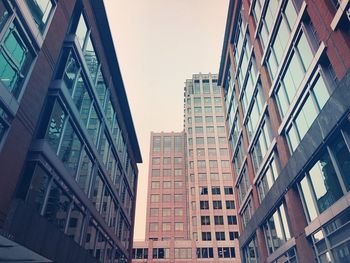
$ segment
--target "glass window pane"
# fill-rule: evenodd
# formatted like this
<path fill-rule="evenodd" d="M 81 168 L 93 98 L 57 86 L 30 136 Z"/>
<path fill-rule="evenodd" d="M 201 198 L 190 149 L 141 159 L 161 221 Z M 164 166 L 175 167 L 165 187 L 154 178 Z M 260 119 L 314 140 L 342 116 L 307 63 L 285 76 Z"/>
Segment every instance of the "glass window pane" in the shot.
<path fill-rule="evenodd" d="M 64 74 L 63 79 L 70 93 L 74 92 L 73 91 L 73 88 L 75 84 L 75 82 L 78 76 L 78 73 L 80 69 L 80 67 L 76 59 L 73 55 L 74 54 L 70 53 L 68 58 L 67 61 Z"/>
<path fill-rule="evenodd" d="M 84 42 L 86 38 L 87 30 L 87 26 L 83 14 L 81 14 L 78 24 L 76 32 L 76 35 L 79 43 L 81 47 L 82 48 L 83 48 Z"/>
<path fill-rule="evenodd" d="M 302 34 L 297 45 L 297 48 L 299 52 L 300 56 L 301 59 L 304 66 L 304 70 L 306 71 L 310 65 L 314 56 L 310 46 L 305 36 L 305 34 Z"/>
<path fill-rule="evenodd" d="M 321 213 L 325 210 L 341 197 L 343 193 L 336 175 L 332 162 L 331 162 L 329 154 L 325 151 L 321 156 L 318 162 L 313 166 L 309 172 L 310 177 L 314 190 L 316 196 L 315 196 L 320 213 Z"/>
<path fill-rule="evenodd" d="M 46 138 L 53 149 L 56 153 L 58 148 L 60 139 L 63 129 L 64 123 L 66 119 L 66 115 L 65 113 L 58 102 L 56 101 L 53 108 L 50 119 L 50 123 L 46 133 L 45 139 Z"/>
<path fill-rule="evenodd" d="M 75 174 L 79 161 L 80 154 L 81 150 L 81 146 L 82 144 L 75 131 L 70 121 L 66 125 L 61 145 L 59 151 L 58 157 L 59 155 L 59 157 L 65 165 L 67 169 L 71 172 L 72 175 L 76 175 Z"/>
<path fill-rule="evenodd" d="M 350 191 L 350 154 L 348 149 L 342 136 L 339 134 L 334 142 L 330 144 L 333 145 L 333 149 L 337 164 L 338 164 L 344 183 L 348 191 Z"/>
<path fill-rule="evenodd" d="M 84 219 L 84 215 L 80 209 L 75 205 L 74 204 L 70 213 L 70 217 L 69 220 L 66 234 L 74 239 L 75 242 L 79 243 L 80 241 Z"/>
<path fill-rule="evenodd" d="M 64 192 L 56 182 L 53 182 L 49 191 L 49 194 L 47 202 L 44 213 L 44 215 L 47 219 L 50 222 L 52 222 L 62 231 L 66 230 L 65 229 L 66 224 L 69 210 L 71 202 L 71 200 L 68 195 Z"/>
<path fill-rule="evenodd" d="M 41 167 L 37 165 L 34 172 L 28 192 L 27 196 L 26 201 L 29 205 L 29 206 L 33 206 L 38 212 L 40 212 L 44 203 L 45 197 L 45 195 L 47 191 L 50 178 L 47 174 Z"/>
<path fill-rule="evenodd" d="M 300 184 L 304 199 L 306 208 L 309 215 L 310 221 L 311 221 L 317 217 L 316 207 L 315 206 L 312 197 L 311 189 L 310 188 L 307 181 L 307 177 L 303 177 L 305 178 L 300 182 Z"/>
<path fill-rule="evenodd" d="M 95 206 L 98 212 L 99 210 L 100 212 L 101 202 L 102 204 L 104 184 L 102 180 L 99 175 L 95 178 L 95 180 L 92 192 L 92 201 Z"/>
<path fill-rule="evenodd" d="M 88 131 L 95 145 L 97 145 L 97 141 L 100 125 L 101 127 L 101 123 L 100 119 L 97 114 L 95 107 L 95 105 L 93 105 L 91 109 L 90 117 L 88 123 L 87 128 L 88 126 Z"/>
<path fill-rule="evenodd" d="M 90 182 L 93 165 L 93 164 L 90 158 L 86 152 L 87 151 L 83 150 L 82 157 L 82 161 L 81 166 L 79 172 L 78 179 L 78 183 L 82 190 L 87 194 L 89 189 Z"/>
<path fill-rule="evenodd" d="M 318 79 L 317 80 L 314 85 L 313 90 L 316 100 L 318 104 L 319 109 L 322 109 L 329 97 L 329 92 L 323 79 L 322 75 L 319 75 Z"/>
<path fill-rule="evenodd" d="M 51 0 L 26 0 L 27 5 L 30 10 L 34 20 L 38 27 L 41 32 L 42 34 L 46 26 L 47 21 L 49 17 L 50 12 L 53 7 Z"/>

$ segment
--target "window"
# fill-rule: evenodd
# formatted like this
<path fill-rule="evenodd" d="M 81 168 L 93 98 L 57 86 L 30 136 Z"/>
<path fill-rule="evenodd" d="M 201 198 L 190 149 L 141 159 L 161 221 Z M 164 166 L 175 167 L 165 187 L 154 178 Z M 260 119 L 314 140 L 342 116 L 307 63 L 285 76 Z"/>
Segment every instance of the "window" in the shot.
<path fill-rule="evenodd" d="M 164 189 L 168 189 L 171 188 L 171 181 L 163 181 L 163 187 Z"/>
<path fill-rule="evenodd" d="M 243 253 L 243 258 L 244 258 L 246 262 L 259 262 L 258 246 L 256 238 L 256 236 L 254 236 L 248 244 L 242 249 Z"/>
<path fill-rule="evenodd" d="M 269 161 L 266 168 L 265 169 L 261 178 L 257 183 L 257 185 L 260 203 L 264 199 L 267 193 L 274 183 L 278 176 L 277 161 L 277 152 L 275 152 L 275 156 L 270 160 Z"/>
<path fill-rule="evenodd" d="M 208 216 L 201 216 L 201 225 L 210 225 L 210 217 Z"/>
<path fill-rule="evenodd" d="M 197 148 L 197 157 L 202 157 L 203 156 L 204 157 L 205 156 L 205 152 L 204 148 Z"/>
<path fill-rule="evenodd" d="M 163 175 L 164 177 L 169 176 L 171 176 L 171 169 L 163 169 Z"/>
<path fill-rule="evenodd" d="M 183 214 L 183 208 L 175 208 L 174 212 L 175 216 L 182 216 Z"/>
<path fill-rule="evenodd" d="M 152 176 L 155 177 L 159 177 L 160 175 L 160 170 L 158 169 L 152 169 Z"/>
<path fill-rule="evenodd" d="M 246 204 L 244 206 L 241 211 L 241 221 L 244 228 L 247 225 L 251 218 L 254 212 L 254 209 L 252 201 L 252 197 L 250 194 L 249 198 L 247 198 Z"/>
<path fill-rule="evenodd" d="M 207 179 L 207 175 L 204 173 L 199 173 L 198 176 L 198 180 L 206 180 Z"/>
<path fill-rule="evenodd" d="M 171 209 L 169 208 L 163 208 L 162 213 L 163 216 L 171 216 Z"/>
<path fill-rule="evenodd" d="M 209 148 L 208 151 L 208 155 L 211 156 L 216 156 L 216 149 L 214 148 Z"/>
<path fill-rule="evenodd" d="M 221 193 L 220 187 L 212 187 L 212 194 L 215 195 L 220 195 Z"/>
<path fill-rule="evenodd" d="M 223 225 L 224 223 L 224 221 L 223 216 L 214 216 L 214 221 L 215 225 Z"/>
<path fill-rule="evenodd" d="M 205 168 L 206 166 L 206 161 L 204 160 L 198 160 L 197 163 L 198 168 Z"/>
<path fill-rule="evenodd" d="M 290 235 L 289 228 L 285 211 L 284 204 L 281 204 L 274 213 L 265 223 L 263 226 L 264 231 L 267 245 L 269 254 L 273 253 L 273 252 L 286 242 L 290 237 Z"/>
<path fill-rule="evenodd" d="M 160 152 L 161 146 L 161 137 L 159 136 L 153 136 L 153 152 Z"/>
<path fill-rule="evenodd" d="M 163 157 L 163 163 L 164 165 L 168 165 L 171 164 L 171 158 L 169 157 Z"/>
<path fill-rule="evenodd" d="M 211 241 L 211 232 L 202 232 L 202 240 L 205 241 Z"/>
<path fill-rule="evenodd" d="M 233 195 L 233 188 L 231 187 L 226 186 L 225 185 L 224 190 L 225 195 Z"/>
<path fill-rule="evenodd" d="M 242 203 L 247 193 L 250 186 L 250 183 L 247 171 L 247 166 L 245 165 L 240 176 L 238 180 L 237 186 L 238 194 L 238 199 L 239 203 Z"/>
<path fill-rule="evenodd" d="M 184 231 L 184 223 L 180 222 L 175 222 L 175 231 Z"/>
<path fill-rule="evenodd" d="M 230 168 L 230 162 L 227 160 L 222 160 L 221 163 L 221 167 L 224 168 Z"/>
<path fill-rule="evenodd" d="M 217 168 L 218 166 L 218 164 L 216 160 L 209 160 L 209 167 L 212 168 Z"/>
<path fill-rule="evenodd" d="M 150 211 L 150 215 L 153 216 L 158 216 L 159 212 L 159 209 L 157 208 L 151 208 Z"/>
<path fill-rule="evenodd" d="M 231 240 L 233 240 L 238 239 L 239 235 L 238 232 L 234 232 L 236 231 L 232 232 L 229 232 L 230 241 Z"/>
<path fill-rule="evenodd" d="M 158 157 L 153 157 L 152 160 L 152 164 L 156 165 L 160 164 L 160 158 Z"/>
<path fill-rule="evenodd" d="M 204 144 L 204 138 L 202 137 L 196 137 L 196 144 Z"/>
<path fill-rule="evenodd" d="M 183 200 L 183 195 L 181 194 L 175 194 L 174 197 L 174 201 L 177 202 L 182 202 Z"/>
<path fill-rule="evenodd" d="M 151 203 L 158 202 L 160 201 L 160 195 L 156 194 L 152 194 L 151 197 Z"/>
<path fill-rule="evenodd" d="M 235 170 L 236 173 L 239 174 L 239 171 L 243 163 L 244 153 L 244 151 L 242 141 L 242 136 L 241 136 L 238 143 L 236 152 L 235 152 L 233 161 Z"/>
<path fill-rule="evenodd" d="M 163 202 L 170 202 L 171 200 L 171 195 L 169 194 L 163 194 L 162 198 L 163 200 Z"/>
<path fill-rule="evenodd" d="M 54 151 L 56 153 L 59 146 L 59 144 L 60 138 L 63 132 L 64 124 L 67 116 L 65 112 L 57 101 L 55 101 L 51 115 L 50 121 L 46 134 L 45 138 L 46 138 Z M 3 128 L 5 125 L 0 124 Z M 2 135 L 5 132 L 1 132 Z M 3 109 L 2 112 L 4 112 Z"/>
<path fill-rule="evenodd" d="M 171 231 L 171 223 L 167 222 L 163 222 L 162 225 L 162 231 Z"/>
<path fill-rule="evenodd" d="M 209 201 L 200 201 L 200 209 L 203 210 L 208 210 L 209 208 Z"/>
<path fill-rule="evenodd" d="M 209 133 L 207 134 L 214 133 L 214 131 L 215 131 L 213 126 L 207 126 L 206 128 L 206 132 Z"/>
<path fill-rule="evenodd" d="M 151 188 L 154 189 L 158 189 L 160 186 L 160 182 L 158 181 L 152 181 L 151 184 Z"/>
<path fill-rule="evenodd" d="M 237 220 L 236 216 L 227 216 L 229 226 L 230 225 L 237 225 Z"/>
<path fill-rule="evenodd" d="M 272 141 L 272 139 L 271 128 L 269 119 L 266 115 L 265 120 L 258 132 L 257 138 L 252 149 L 252 153 L 253 161 L 255 172 L 257 172 L 267 152 Z"/>
<path fill-rule="evenodd" d="M 226 201 L 226 209 L 235 209 L 235 205 L 233 200 L 230 200 Z"/>
<path fill-rule="evenodd" d="M 174 251 L 174 255 L 175 259 L 191 259 L 192 257 L 192 249 L 190 248 L 175 248 Z"/>
<path fill-rule="evenodd" d="M 213 252 L 213 248 L 197 248 L 196 255 L 197 253 L 197 258 L 212 258 L 214 257 Z"/>
<path fill-rule="evenodd" d="M 199 190 L 200 195 L 208 195 L 208 188 L 206 187 L 200 187 Z"/>
<path fill-rule="evenodd" d="M 28 73 L 35 56 L 30 47 L 26 41 L 23 34 L 18 30 L 14 23 L 11 23 L 4 34 L 3 38 L 0 41 L 0 63 L 1 67 L 0 72 L 0 81 L 9 92 L 17 99 L 19 98 L 22 88 L 23 84 Z M 6 15 L 5 17 L 1 19 L 6 19 Z"/>
<path fill-rule="evenodd" d="M 300 188 L 307 214 L 310 221 L 316 218 L 318 214 L 322 213 L 344 195 L 349 189 L 349 182 L 347 169 L 350 158 L 350 153 L 347 146 L 346 137 L 343 132 L 335 135 L 329 143 L 329 147 L 324 148 L 320 153 L 312 167 L 307 171 L 305 176 L 300 183 Z M 342 183 L 346 188 L 344 189 L 341 187 Z M 334 159 L 330 157 L 334 155 Z"/>
<path fill-rule="evenodd" d="M 182 164 L 182 157 L 174 157 L 174 164 Z"/>
<path fill-rule="evenodd" d="M 250 112 L 248 114 L 247 121 L 246 125 L 248 138 L 251 139 L 255 132 L 259 121 L 259 119 L 263 110 L 263 106 L 265 102 L 265 99 L 262 91 L 262 87 L 259 82 L 257 88 L 257 89 L 252 100 L 252 104 Z"/>
<path fill-rule="evenodd" d="M 313 85 L 304 103 L 299 111 L 293 119 L 291 126 L 288 129 L 286 133 L 288 141 L 290 146 L 291 152 L 294 152 L 296 148 L 307 132 L 316 118 L 329 97 L 329 93 L 326 85 L 323 79 L 322 75 L 318 75 L 316 80 Z"/>
<path fill-rule="evenodd" d="M 220 201 L 215 200 L 214 202 L 213 200 L 213 208 L 214 210 L 218 209 L 222 209 L 222 202 Z"/>
<path fill-rule="evenodd" d="M 217 173 L 211 173 L 210 176 L 211 181 L 218 181 L 219 179 L 219 174 Z"/>
<path fill-rule="evenodd" d="M 218 257 L 221 258 L 235 258 L 235 248 L 233 247 L 218 247 Z"/>
<path fill-rule="evenodd" d="M 149 230 L 153 232 L 154 231 L 158 231 L 158 223 L 150 223 L 149 226 Z"/>
<path fill-rule="evenodd" d="M 216 232 L 215 235 L 217 241 L 224 241 L 225 239 L 225 232 Z"/>
<path fill-rule="evenodd" d="M 181 181 L 175 181 L 174 184 L 175 189 L 179 189 L 183 187 L 183 182 Z"/>
<path fill-rule="evenodd" d="M 80 155 L 82 148 L 82 143 L 78 136 L 77 135 L 75 130 L 72 124 L 69 120 L 66 125 L 61 144 L 58 152 L 58 156 L 61 160 L 67 169 L 70 171 L 71 175 L 75 175 L 76 171 L 78 167 Z"/>
<path fill-rule="evenodd" d="M 284 75 L 282 77 L 278 87 L 276 91 L 276 97 L 277 103 L 281 116 L 284 117 L 302 81 L 311 62 L 311 59 L 306 57 L 313 54 L 312 50 L 306 38 L 305 34 L 301 31 L 298 41 L 293 51 L 290 56 L 289 63 L 286 67 Z"/>
<path fill-rule="evenodd" d="M 212 144 L 215 145 L 215 137 L 207 137 L 207 142 L 208 144 Z"/>
<path fill-rule="evenodd" d="M 170 257 L 169 249 L 167 248 L 153 248 L 152 254 L 152 258 L 155 259 L 166 259 Z"/>
<path fill-rule="evenodd" d="M 137 248 L 132 250 L 132 258 L 135 259 L 148 259 L 148 248 Z"/>

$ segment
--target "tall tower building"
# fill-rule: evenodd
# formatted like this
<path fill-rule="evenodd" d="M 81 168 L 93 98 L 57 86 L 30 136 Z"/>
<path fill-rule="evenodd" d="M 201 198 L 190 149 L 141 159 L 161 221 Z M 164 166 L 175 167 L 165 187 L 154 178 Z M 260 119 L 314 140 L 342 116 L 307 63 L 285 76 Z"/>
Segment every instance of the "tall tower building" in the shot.
<path fill-rule="evenodd" d="M 186 80 L 184 92 L 184 132 L 178 133 L 152 133 L 151 138 L 146 229 L 146 240 L 142 242 L 134 242 L 133 262 L 141 262 L 147 258 L 148 262 L 156 262 L 160 259 L 164 262 L 196 262 L 200 261 L 211 262 L 223 261 L 240 262 L 238 247 L 238 229 L 233 188 L 233 181 L 229 147 L 226 132 L 223 98 L 220 88 L 217 84 L 217 75 L 211 74 L 195 74 L 192 79 Z"/>
<path fill-rule="evenodd" d="M 350 1 L 274 0 L 236 1 L 230 0 L 218 82 L 224 90 L 229 137 L 233 158 L 235 191 L 237 195 L 240 229 L 239 243 L 243 262 L 331 262 L 338 263 L 349 262 L 350 252 L 350 192 L 349 176 L 350 170 L 350 27 L 349 19 Z"/>
<path fill-rule="evenodd" d="M 69 263 L 98 262 L 130 262 L 138 172 L 137 165 L 142 159 L 115 51 L 103 1 L 76 0 L 0 0 L 0 262 L 46 262 Z"/>

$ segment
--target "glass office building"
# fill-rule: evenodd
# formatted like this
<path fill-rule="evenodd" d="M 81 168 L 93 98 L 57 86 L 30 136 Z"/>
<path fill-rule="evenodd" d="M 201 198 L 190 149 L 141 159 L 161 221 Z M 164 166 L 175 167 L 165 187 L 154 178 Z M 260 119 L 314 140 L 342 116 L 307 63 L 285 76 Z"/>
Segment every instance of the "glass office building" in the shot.
<path fill-rule="evenodd" d="M 230 1 L 218 81 L 225 93 L 226 116 L 234 170 L 235 189 L 239 213 L 241 257 L 244 262 L 348 262 L 350 254 L 349 226 L 350 216 L 349 198 L 350 130 L 350 97 L 349 70 L 350 64 L 349 1 L 338 1 L 268 0 Z"/>
<path fill-rule="evenodd" d="M 0 188 L 0 244 L 0 259 L 8 261 L 34 260 L 42 262 L 129 262 L 131 254 L 138 170 L 136 164 L 142 161 L 133 123 L 108 23 L 103 1 L 0 0 Z"/>

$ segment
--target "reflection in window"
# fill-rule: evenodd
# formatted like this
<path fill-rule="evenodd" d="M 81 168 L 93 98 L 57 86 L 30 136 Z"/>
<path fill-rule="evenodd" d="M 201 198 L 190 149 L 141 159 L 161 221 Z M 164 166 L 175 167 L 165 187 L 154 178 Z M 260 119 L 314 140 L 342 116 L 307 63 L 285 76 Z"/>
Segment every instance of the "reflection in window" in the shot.
<path fill-rule="evenodd" d="M 82 190 L 87 194 L 88 194 L 90 182 L 93 166 L 93 164 L 90 158 L 86 152 L 87 151 L 83 150 L 82 157 L 81 166 L 79 172 L 77 181 Z"/>
<path fill-rule="evenodd" d="M 56 101 L 53 108 L 51 115 L 49 126 L 47 130 L 45 138 L 46 138 L 53 149 L 56 152 L 58 148 L 60 140 L 66 118 L 66 114 L 58 102 Z"/>
<path fill-rule="evenodd" d="M 72 175 L 75 175 L 79 162 L 79 160 L 81 149 L 82 144 L 75 131 L 70 121 L 68 121 L 66 125 L 59 151 L 58 156 Z"/>
<path fill-rule="evenodd" d="M 74 239 L 75 242 L 80 243 L 81 233 L 82 235 L 82 230 L 84 219 L 84 215 L 80 208 L 76 205 L 74 204 L 70 213 L 70 217 L 68 223 L 67 231 L 66 234 Z"/>
<path fill-rule="evenodd" d="M 64 72 L 63 79 L 70 93 L 72 93 L 75 85 L 76 79 L 78 78 L 78 74 L 80 70 L 80 68 L 79 64 L 77 60 L 74 56 L 72 52 L 71 51 L 67 60 Z"/>
<path fill-rule="evenodd" d="M 70 198 L 55 181 L 53 181 L 50 188 L 48 196 L 47 203 L 45 208 L 44 215 L 47 219 L 49 222 L 53 222 L 60 230 L 64 232 L 65 230 L 68 215 L 70 206 L 71 204 L 71 200 Z"/>
<path fill-rule="evenodd" d="M 263 226 L 269 254 L 273 253 L 273 252 L 286 242 L 291 237 L 290 235 L 289 228 L 286 216 L 285 209 L 283 204 L 281 204 L 277 210 L 274 213 L 266 222 Z"/>
<path fill-rule="evenodd" d="M 101 208 L 101 205 L 103 197 L 104 184 L 100 176 L 97 176 L 95 179 L 94 185 L 92 191 L 92 201 L 95 206 L 98 212 Z"/>
<path fill-rule="evenodd" d="M 35 169 L 28 192 L 27 196 L 26 201 L 30 206 L 32 206 L 40 213 L 45 201 L 45 195 L 47 191 L 50 179 L 46 172 L 39 166 L 36 166 Z"/>
<path fill-rule="evenodd" d="M 47 24 L 51 11 L 53 7 L 53 4 L 51 0 L 26 0 L 27 5 L 29 9 L 30 10 L 34 20 L 41 33 L 43 33 Z"/>
<path fill-rule="evenodd" d="M 11 24 L 4 36 L 1 44 L 0 45 L 0 81 L 11 94 L 18 100 L 24 80 L 26 76 L 33 61 L 33 55 L 28 48 L 19 32 L 14 24 Z"/>

